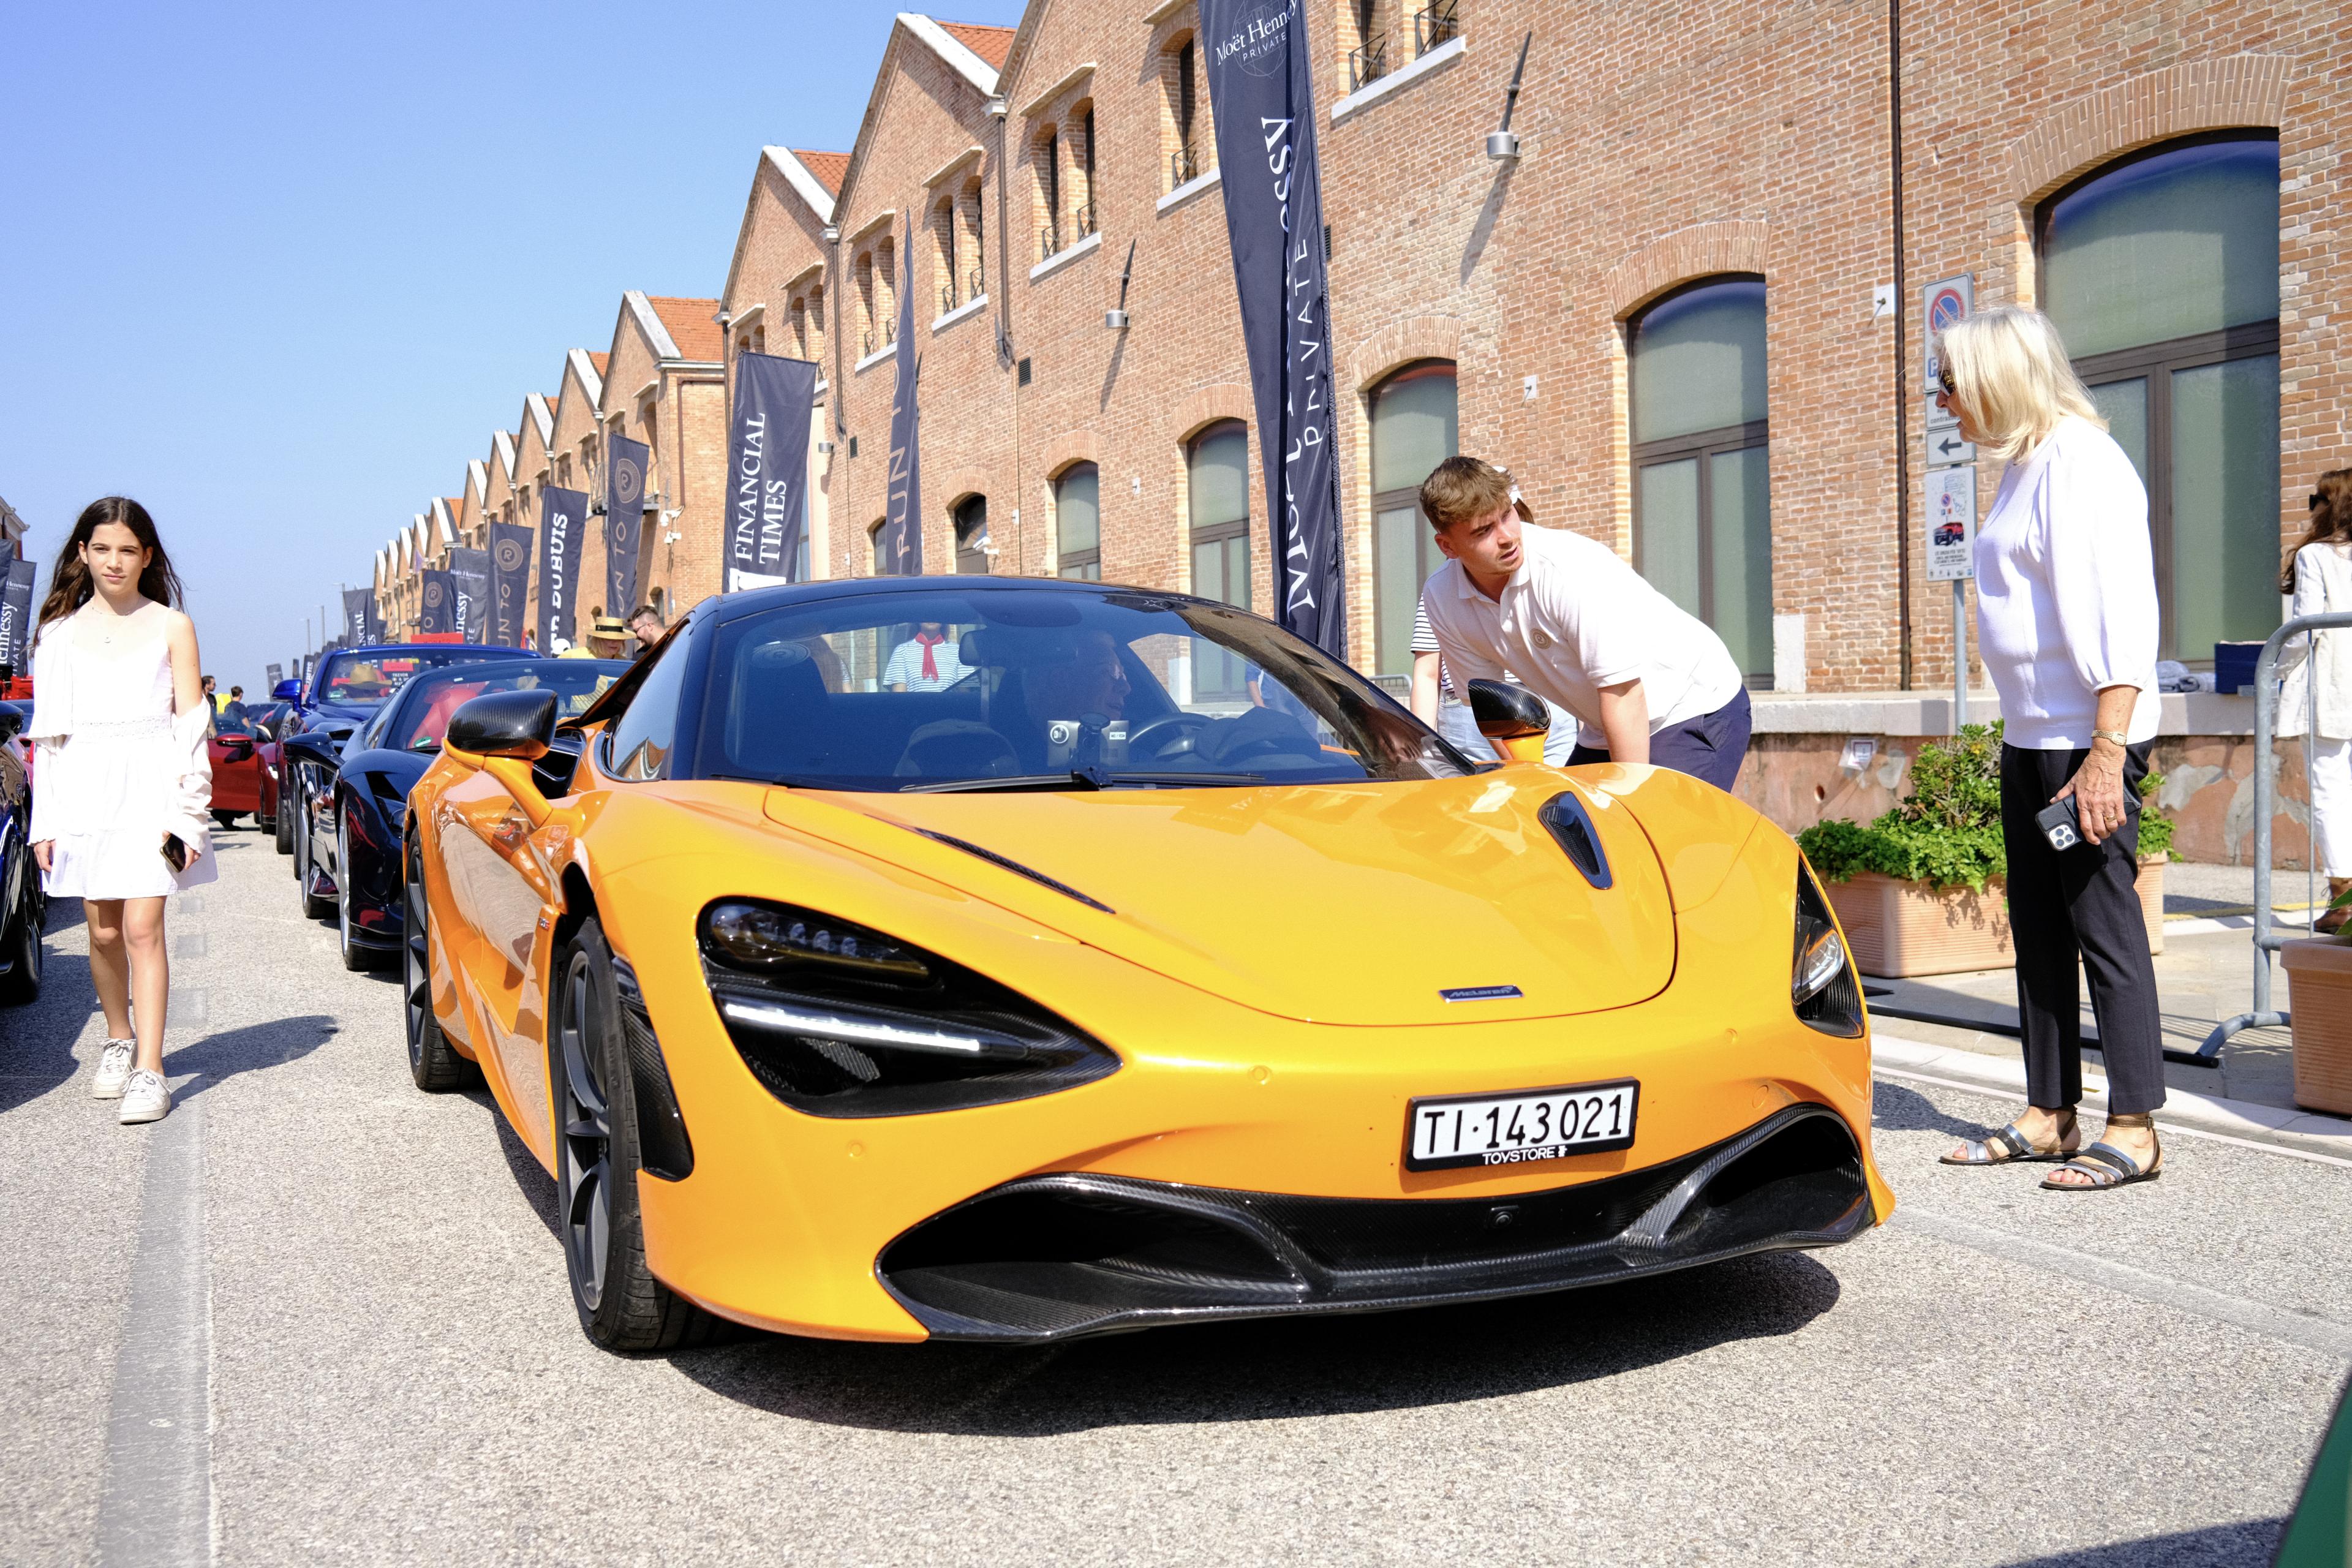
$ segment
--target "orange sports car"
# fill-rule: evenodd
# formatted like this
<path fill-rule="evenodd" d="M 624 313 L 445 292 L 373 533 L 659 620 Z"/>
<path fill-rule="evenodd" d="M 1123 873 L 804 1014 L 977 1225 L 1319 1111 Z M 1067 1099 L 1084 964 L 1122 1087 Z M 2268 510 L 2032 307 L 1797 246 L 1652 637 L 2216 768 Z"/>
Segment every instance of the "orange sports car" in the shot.
<path fill-rule="evenodd" d="M 1348 667 L 1248 612 L 1179 595 L 1075 582 L 956 577 L 802 584 L 709 599 L 584 713 L 561 727 L 547 692 L 495 692 L 459 708 L 406 816 L 405 1000 L 412 1074 L 428 1090 L 485 1079 L 507 1120 L 557 1183 L 569 1279 L 585 1331 L 614 1350 L 688 1343 L 719 1320 L 830 1338 L 1038 1342 L 1189 1321 L 1394 1308 L 1545 1291 L 1854 1237 L 1892 1212 L 1869 1150 L 1870 1055 L 1860 986 L 1828 906 L 1790 838 L 1727 794 L 1663 769 L 1542 765 L 1539 702 L 1481 682 L 1480 721 L 1515 759 L 1474 764 Z"/>

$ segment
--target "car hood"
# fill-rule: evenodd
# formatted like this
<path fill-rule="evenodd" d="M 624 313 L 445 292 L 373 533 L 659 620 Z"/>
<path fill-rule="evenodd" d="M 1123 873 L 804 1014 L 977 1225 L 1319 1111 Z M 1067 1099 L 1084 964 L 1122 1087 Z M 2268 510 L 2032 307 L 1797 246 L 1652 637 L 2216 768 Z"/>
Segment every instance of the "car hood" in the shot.
<path fill-rule="evenodd" d="M 1579 790 L 1600 834 L 1614 884 L 1596 890 L 1569 859 L 1536 815 L 1549 798 L 1577 786 L 1549 768 L 1513 768 L 1465 778 L 1400 784 L 985 795 L 860 795 L 773 789 L 766 799 L 771 819 L 943 881 L 1147 968 L 1260 1011 L 1306 1021 L 1363 1026 L 1444 1024 L 1559 1016 L 1627 1006 L 1658 994 L 1671 979 L 1676 949 L 1666 881 L 1646 836 L 1622 802 Z M 1449 1001 L 1444 991 L 1488 993 Z"/>

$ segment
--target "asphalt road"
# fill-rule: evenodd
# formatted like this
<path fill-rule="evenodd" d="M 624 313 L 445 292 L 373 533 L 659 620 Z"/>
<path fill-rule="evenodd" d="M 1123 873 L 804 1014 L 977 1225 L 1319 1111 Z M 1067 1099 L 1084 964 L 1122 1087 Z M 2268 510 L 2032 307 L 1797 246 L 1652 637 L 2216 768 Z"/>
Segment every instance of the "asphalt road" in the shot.
<path fill-rule="evenodd" d="M 2130 1564 L 2266 1563 L 2352 1358 L 2352 1169 L 2211 1140 L 2175 1137 L 2164 1182 L 2104 1197 L 2037 1193 L 2032 1171 L 1943 1172 L 1932 1161 L 1951 1138 L 2004 1121 L 2014 1107 L 1964 1093 L 1880 1080 L 1877 1145 L 1904 1205 L 1896 1223 L 1835 1252 L 1783 1255 L 1545 1300 L 1357 1319 L 1164 1331 L 1034 1352 L 972 1347 L 878 1347 L 755 1338 L 667 1359 L 614 1359 L 577 1331 L 551 1227 L 551 1185 L 480 1097 L 425 1097 L 408 1084 L 392 980 L 342 972 L 328 928 L 300 920 L 287 862 L 250 828 L 222 837 L 222 879 L 174 911 L 173 1117 L 130 1130 L 86 1095 L 99 1039 L 78 909 L 52 915 L 48 989 L 33 1008 L 0 1014 L 0 1560 L 13 1562 L 1449 1562 Z"/>

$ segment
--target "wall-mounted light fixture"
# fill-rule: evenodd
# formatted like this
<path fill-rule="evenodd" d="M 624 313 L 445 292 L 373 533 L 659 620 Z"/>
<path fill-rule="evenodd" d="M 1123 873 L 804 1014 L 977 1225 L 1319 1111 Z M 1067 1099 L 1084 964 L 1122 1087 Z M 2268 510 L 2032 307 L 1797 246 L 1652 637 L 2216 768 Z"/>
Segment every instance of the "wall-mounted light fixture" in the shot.
<path fill-rule="evenodd" d="M 1507 162 L 1516 160 L 1520 154 L 1520 138 L 1510 127 L 1521 85 L 1526 62 L 1532 37 L 1531 28 L 1524 37 L 1512 79 L 1507 89 L 1506 103 L 1501 127 L 1487 135 L 1486 142 L 1486 154 L 1492 159 Z"/>
<path fill-rule="evenodd" d="M 1119 285 L 1118 304 L 1105 313 L 1106 328 L 1115 331 L 1124 331 L 1130 326 L 1130 316 L 1125 306 L 1131 279 L 1132 267 L 1137 241 L 1132 238 Z"/>

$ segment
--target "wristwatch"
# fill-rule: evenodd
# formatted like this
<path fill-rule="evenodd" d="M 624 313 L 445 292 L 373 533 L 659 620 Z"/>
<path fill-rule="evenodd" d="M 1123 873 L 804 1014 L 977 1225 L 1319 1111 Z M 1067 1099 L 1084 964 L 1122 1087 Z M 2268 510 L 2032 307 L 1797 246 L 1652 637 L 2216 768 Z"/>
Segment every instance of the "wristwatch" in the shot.
<path fill-rule="evenodd" d="M 2111 741 L 2120 748 L 2127 748 L 2129 742 L 2126 732 L 2113 730 L 2095 729 L 2093 732 L 2095 740 L 2103 739 Z"/>

